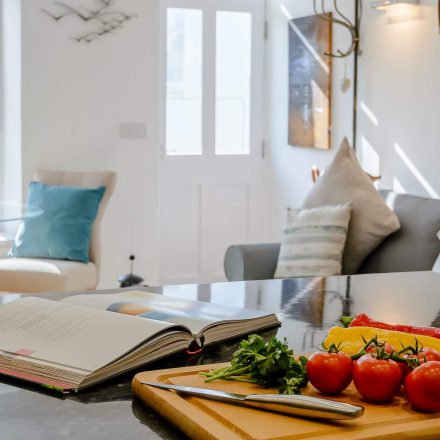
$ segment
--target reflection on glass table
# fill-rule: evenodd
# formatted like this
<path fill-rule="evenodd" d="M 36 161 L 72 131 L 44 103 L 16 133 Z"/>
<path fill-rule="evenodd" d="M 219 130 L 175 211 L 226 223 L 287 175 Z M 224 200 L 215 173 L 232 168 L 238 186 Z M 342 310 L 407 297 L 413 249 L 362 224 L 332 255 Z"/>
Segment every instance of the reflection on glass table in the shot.
<path fill-rule="evenodd" d="M 440 326 L 440 274 L 429 271 L 338 276 L 323 278 L 301 278 L 205 284 L 182 285 L 135 288 L 172 297 L 195 299 L 213 304 L 237 305 L 252 309 L 276 313 L 282 322 L 282 326 L 262 333 L 266 338 L 276 332 L 278 338 L 287 337 L 290 346 L 297 353 L 315 351 L 332 326 L 338 325 L 340 314 L 352 315 L 363 312 L 378 320 L 393 323 L 406 323 L 423 326 Z M 131 381 L 135 373 L 140 371 L 225 362 L 229 360 L 241 340 L 237 338 L 207 347 L 202 353 L 190 356 L 183 352 L 172 355 L 102 383 L 77 394 L 59 395 L 27 382 L 12 379 L 5 376 L 0 376 L 0 439 L 11 439 L 56 440 L 60 438 L 105 440 L 124 438 L 150 440 L 183 440 L 187 438 L 157 414 L 131 395 Z M 44 294 L 44 298 L 56 300 L 73 294 L 72 292 Z M 18 295 L 0 295 L 0 304 L 16 299 Z M 108 294 L 114 291 L 101 291 Z"/>
<path fill-rule="evenodd" d="M 11 202 L 0 202 L 0 222 L 22 220 L 28 218 L 32 218 L 42 214 L 43 210 L 37 207 L 31 205 L 15 203 Z"/>

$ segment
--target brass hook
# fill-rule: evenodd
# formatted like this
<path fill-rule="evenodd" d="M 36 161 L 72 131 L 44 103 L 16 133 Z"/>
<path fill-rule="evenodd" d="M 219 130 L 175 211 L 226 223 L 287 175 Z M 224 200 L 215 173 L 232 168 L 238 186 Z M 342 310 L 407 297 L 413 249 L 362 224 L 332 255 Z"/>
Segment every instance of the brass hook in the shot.
<path fill-rule="evenodd" d="M 342 26 L 350 32 L 351 38 L 351 43 L 349 48 L 345 51 L 337 50 L 336 53 L 324 53 L 324 55 L 336 58 L 343 58 L 352 54 L 357 48 L 359 41 L 358 31 L 362 12 L 362 0 L 354 0 L 359 2 L 359 13 L 353 22 L 348 19 L 347 16 L 342 13 L 338 5 L 337 0 L 333 0 L 335 14 L 340 18 L 337 18 L 331 13 L 325 11 L 325 0 L 321 0 L 321 11 L 318 13 L 317 4 L 317 0 L 313 0 L 313 6 L 315 14 L 319 18 L 328 22 Z"/>

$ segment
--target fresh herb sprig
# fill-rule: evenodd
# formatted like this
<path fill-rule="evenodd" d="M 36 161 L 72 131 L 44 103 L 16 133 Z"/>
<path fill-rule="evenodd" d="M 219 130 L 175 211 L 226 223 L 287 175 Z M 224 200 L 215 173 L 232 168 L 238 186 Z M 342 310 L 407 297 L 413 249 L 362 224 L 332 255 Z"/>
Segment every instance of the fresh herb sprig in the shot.
<path fill-rule="evenodd" d="M 248 337 L 248 339 L 241 341 L 239 349 L 233 354 L 230 366 L 213 370 L 201 374 L 206 376 L 205 382 L 208 382 L 219 379 L 232 380 L 257 384 L 263 387 L 277 388 L 281 394 L 298 394 L 301 388 L 307 384 L 306 366 L 307 358 L 301 355 L 297 361 L 294 357 L 292 350 L 288 348 L 286 338 L 283 343 L 274 336 L 267 342 L 259 335 L 253 334 Z"/>

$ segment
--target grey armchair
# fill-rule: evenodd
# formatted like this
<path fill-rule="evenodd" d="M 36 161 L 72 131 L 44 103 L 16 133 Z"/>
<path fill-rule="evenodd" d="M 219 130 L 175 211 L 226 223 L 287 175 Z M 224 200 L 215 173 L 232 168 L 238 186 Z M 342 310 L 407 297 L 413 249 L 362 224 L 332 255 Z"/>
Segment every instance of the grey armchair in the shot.
<path fill-rule="evenodd" d="M 367 258 L 359 269 L 357 273 L 375 273 L 431 270 L 440 252 L 440 240 L 436 237 L 440 227 L 440 200 L 404 194 L 399 194 L 386 190 L 380 190 L 381 195 L 398 216 L 402 227 L 383 241 Z M 273 278 L 280 248 L 280 243 L 255 244 L 233 245 L 227 249 L 224 260 L 224 265 L 226 276 L 229 281 L 267 279 Z"/>

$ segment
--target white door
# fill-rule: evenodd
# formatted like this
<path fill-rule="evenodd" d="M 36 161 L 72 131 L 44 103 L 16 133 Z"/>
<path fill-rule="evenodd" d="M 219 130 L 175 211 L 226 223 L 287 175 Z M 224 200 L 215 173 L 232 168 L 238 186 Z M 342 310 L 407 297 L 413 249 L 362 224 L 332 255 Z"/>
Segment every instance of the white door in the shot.
<path fill-rule="evenodd" d="M 160 178 L 160 283 L 165 284 L 219 281 L 224 280 L 223 259 L 227 247 L 232 244 L 259 241 L 261 233 L 261 174 L 263 150 L 262 127 L 264 20 L 264 0 L 161 0 L 162 79 L 162 154 Z"/>

